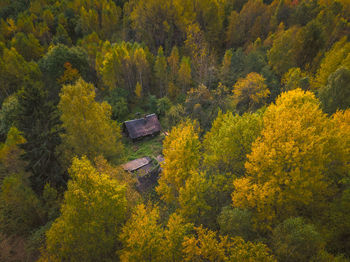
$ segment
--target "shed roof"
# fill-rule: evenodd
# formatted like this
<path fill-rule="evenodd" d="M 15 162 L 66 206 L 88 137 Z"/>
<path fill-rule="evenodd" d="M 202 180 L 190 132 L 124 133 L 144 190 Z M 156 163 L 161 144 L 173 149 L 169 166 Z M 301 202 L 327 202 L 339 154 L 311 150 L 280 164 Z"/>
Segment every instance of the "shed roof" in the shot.
<path fill-rule="evenodd" d="M 124 122 L 125 127 L 130 138 L 135 139 L 143 137 L 154 134 L 160 132 L 161 128 L 161 126 L 157 117 L 156 114 L 150 114 L 152 115 L 148 115 L 144 118 L 132 120 Z"/>
<path fill-rule="evenodd" d="M 143 157 L 129 162 L 123 165 L 122 166 L 124 170 L 128 171 L 133 172 L 147 165 L 151 162 L 151 158 L 149 157 Z"/>

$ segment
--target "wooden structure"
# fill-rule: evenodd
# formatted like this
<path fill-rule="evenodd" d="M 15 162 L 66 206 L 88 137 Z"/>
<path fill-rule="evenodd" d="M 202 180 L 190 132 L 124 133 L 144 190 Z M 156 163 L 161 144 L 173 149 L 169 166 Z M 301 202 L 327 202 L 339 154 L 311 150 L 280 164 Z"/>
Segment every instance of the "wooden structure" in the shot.
<path fill-rule="evenodd" d="M 128 137 L 130 137 L 133 141 L 138 140 L 148 136 L 154 136 L 159 134 L 161 130 L 161 126 L 157 116 L 155 115 L 157 114 L 151 114 L 149 115 L 148 115 L 143 118 L 132 120 L 124 122 L 123 127 L 124 131 Z"/>
<path fill-rule="evenodd" d="M 138 190 L 141 192 L 145 192 L 154 185 L 157 181 L 160 170 L 160 167 L 158 162 L 157 161 L 153 161 L 150 157 L 144 157 L 129 162 L 123 165 L 122 166 L 124 170 L 132 173 L 136 176 L 138 181 L 137 186 Z"/>

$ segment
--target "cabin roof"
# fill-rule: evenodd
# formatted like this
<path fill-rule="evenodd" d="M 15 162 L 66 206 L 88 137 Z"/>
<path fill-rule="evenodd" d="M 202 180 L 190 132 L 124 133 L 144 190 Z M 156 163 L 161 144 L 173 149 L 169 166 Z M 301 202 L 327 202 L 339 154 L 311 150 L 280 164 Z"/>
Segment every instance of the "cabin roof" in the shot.
<path fill-rule="evenodd" d="M 161 128 L 161 126 L 157 117 L 156 114 L 150 114 L 143 118 L 128 121 L 124 122 L 124 125 L 126 129 L 128 135 L 131 139 L 135 139 L 155 134 L 156 133 L 160 132 Z"/>

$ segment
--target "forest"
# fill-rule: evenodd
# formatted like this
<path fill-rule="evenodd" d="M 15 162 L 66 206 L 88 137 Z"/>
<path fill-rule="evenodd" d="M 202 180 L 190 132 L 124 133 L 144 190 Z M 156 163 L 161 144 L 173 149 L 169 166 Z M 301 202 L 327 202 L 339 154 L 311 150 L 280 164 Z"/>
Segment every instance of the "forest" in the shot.
<path fill-rule="evenodd" d="M 0 0 L 0 261 L 47 262 L 159 261 L 316 262 L 350 262 L 350 0 Z M 139 191 L 136 175 L 121 168 L 128 161 L 159 154 L 164 157 L 156 183 L 146 191 Z M 124 134 L 123 122 L 156 113 L 163 131 L 156 137 L 134 142 Z"/>

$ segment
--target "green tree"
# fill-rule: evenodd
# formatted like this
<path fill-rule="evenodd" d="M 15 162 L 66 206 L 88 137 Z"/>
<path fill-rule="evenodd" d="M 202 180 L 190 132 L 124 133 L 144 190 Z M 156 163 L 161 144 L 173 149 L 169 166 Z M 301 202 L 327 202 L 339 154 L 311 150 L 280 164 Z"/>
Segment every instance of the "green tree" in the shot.
<path fill-rule="evenodd" d="M 167 60 L 169 67 L 169 80 L 175 83 L 176 79 L 179 69 L 179 64 L 180 60 L 179 51 L 177 47 L 178 46 L 174 46 L 169 57 L 168 56 Z"/>
<path fill-rule="evenodd" d="M 158 116 L 162 116 L 161 117 L 165 116 L 166 112 L 171 108 L 172 104 L 168 97 L 164 97 L 162 98 L 157 100 L 157 112 Z"/>
<path fill-rule="evenodd" d="M 344 110 L 350 107 L 350 70 L 344 67 L 340 67 L 340 68 L 330 75 L 328 81 L 327 85 L 324 87 L 319 89 L 319 97 L 323 104 L 323 107 L 326 112 L 330 114 L 334 113 L 338 110 Z"/>
<path fill-rule="evenodd" d="M 1 185 L 0 196 L 0 231 L 8 235 L 29 235 L 32 230 L 41 225 L 42 221 L 42 214 L 40 208 L 40 201 L 29 185 L 28 181 L 21 175 L 13 174 L 5 178 Z"/>
<path fill-rule="evenodd" d="M 220 214 L 217 219 L 220 227 L 220 233 L 223 235 L 228 235 L 232 237 L 236 237 L 237 236 L 241 237 L 245 240 L 252 240 L 255 235 L 252 220 L 252 213 L 247 210 L 235 208 L 229 206 L 225 206 Z"/>
<path fill-rule="evenodd" d="M 299 218 L 290 218 L 286 220 L 281 224 L 276 227 L 273 231 L 272 242 L 274 253 L 279 261 L 284 261 L 288 262 L 297 261 L 303 262 L 312 261 L 312 259 L 316 259 L 318 254 L 323 250 L 325 244 L 320 234 L 316 231 L 315 227 L 311 224 L 306 224 L 302 218 L 298 217 Z"/>
<path fill-rule="evenodd" d="M 33 34 L 24 35 L 26 34 L 20 32 L 15 35 L 11 41 L 11 46 L 15 48 L 26 60 L 26 61 L 37 60 L 44 54 L 44 49 L 40 44 Z"/>
<path fill-rule="evenodd" d="M 120 158 L 123 153 L 123 146 L 121 142 L 121 134 L 120 129 L 115 122 L 111 121 L 111 107 L 107 102 L 99 103 L 95 101 L 95 95 L 94 86 L 80 79 L 73 85 L 67 85 L 63 86 L 60 96 L 60 100 L 58 108 L 62 114 L 61 119 L 63 123 L 63 127 L 66 131 L 62 136 L 64 147 L 68 154 L 75 154 L 79 156 L 85 155 L 92 160 L 99 155 L 102 155 L 117 162 L 120 161 Z"/>
<path fill-rule="evenodd" d="M 178 83 L 183 93 L 186 93 L 190 86 L 192 82 L 191 67 L 190 63 L 189 58 L 185 57 L 183 57 L 181 61 L 180 66 L 178 73 Z"/>
<path fill-rule="evenodd" d="M 117 181 L 112 179 L 107 175 L 103 173 L 98 173 L 86 157 L 80 159 L 74 158 L 73 163 L 69 171 L 71 178 L 68 183 L 68 188 L 64 196 L 64 200 L 61 209 L 61 216 L 56 219 L 46 234 L 46 248 L 43 256 L 49 260 L 89 261 L 109 261 L 117 259 L 116 250 L 119 245 L 118 236 L 125 218 L 126 205 L 125 192 L 125 187 L 120 185 Z"/>
<path fill-rule="evenodd" d="M 55 102 L 58 101 L 58 95 L 60 91 L 60 86 L 57 80 L 64 74 L 65 70 L 64 66 L 68 61 L 73 68 L 77 69 L 79 73 L 84 80 L 89 81 L 93 80 L 93 75 L 89 66 L 87 54 L 84 51 L 84 50 L 78 47 L 72 47 L 70 48 L 64 45 L 60 44 L 51 48 L 39 62 L 40 68 L 43 74 L 44 82 L 46 85 L 51 99 L 54 99 Z"/>
<path fill-rule="evenodd" d="M 59 23 L 56 29 L 56 33 L 52 40 L 55 45 L 59 45 L 60 44 L 68 46 L 72 46 L 72 41 L 67 31 L 63 25 Z"/>
<path fill-rule="evenodd" d="M 20 147 L 20 145 L 26 142 L 20 131 L 16 127 L 12 126 L 9 130 L 4 144 L 0 144 L 0 183 L 1 185 L 1 180 L 8 176 L 12 174 L 24 174 L 25 172 L 26 162 L 20 159 L 24 152 Z"/>
<path fill-rule="evenodd" d="M 268 52 L 268 58 L 269 64 L 277 74 L 281 76 L 289 70 L 289 69 L 297 66 L 297 59 L 298 49 L 299 45 L 296 40 L 298 39 L 297 36 L 301 30 L 296 27 L 292 27 L 285 31 L 283 30 L 277 33 L 274 40 L 271 48 Z"/>
<path fill-rule="evenodd" d="M 39 80 L 42 76 L 38 66 L 35 62 L 26 62 L 24 58 L 19 54 L 15 48 L 9 49 L 5 48 L 0 51 L 0 92 L 1 94 L 0 99 L 1 103 L 3 99 L 19 90 L 25 82 L 30 82 L 32 83 Z"/>
<path fill-rule="evenodd" d="M 12 125 L 13 126 L 18 114 L 18 99 L 16 95 L 12 95 L 8 97 L 7 97 L 3 103 L 2 104 L 0 112 L 0 135 L 5 136 L 8 132 Z"/>
<path fill-rule="evenodd" d="M 308 69 L 312 68 L 312 63 L 314 59 L 318 54 L 320 50 L 324 47 L 325 43 L 325 38 L 323 29 L 321 23 L 316 20 L 313 20 L 306 25 L 306 26 L 301 29 L 300 33 L 297 37 L 300 44 L 298 54 L 297 53 L 298 66 L 304 68 Z"/>
<path fill-rule="evenodd" d="M 166 93 L 167 90 L 166 90 L 168 78 L 167 65 L 166 57 L 164 56 L 163 49 L 162 47 L 159 47 L 157 56 L 155 62 L 154 68 L 155 72 L 155 76 L 158 84 L 159 93 L 160 97 L 162 97 L 167 94 Z"/>
<path fill-rule="evenodd" d="M 262 127 L 262 113 L 258 112 L 253 114 L 247 113 L 241 116 L 232 114 L 231 112 L 224 114 L 221 111 L 213 123 L 210 131 L 205 134 L 203 142 L 203 165 L 205 169 L 211 173 L 220 174 L 231 173 L 231 180 L 234 177 L 242 177 L 245 173 L 245 169 L 244 165 L 248 155 L 251 151 L 252 144 L 260 134 Z"/>
<path fill-rule="evenodd" d="M 17 127 L 22 133 L 27 142 L 20 146 L 25 150 L 23 158 L 27 163 L 27 169 L 32 174 L 30 178 L 32 186 L 37 192 L 43 190 L 45 184 L 50 183 L 56 186 L 62 185 L 63 181 L 63 172 L 56 155 L 56 147 L 61 144 L 60 133 L 62 132 L 60 124 L 59 116 L 56 109 L 48 99 L 47 94 L 43 89 L 40 83 L 32 85 L 27 83 L 18 94 L 18 102 L 19 106 L 18 111 Z"/>

